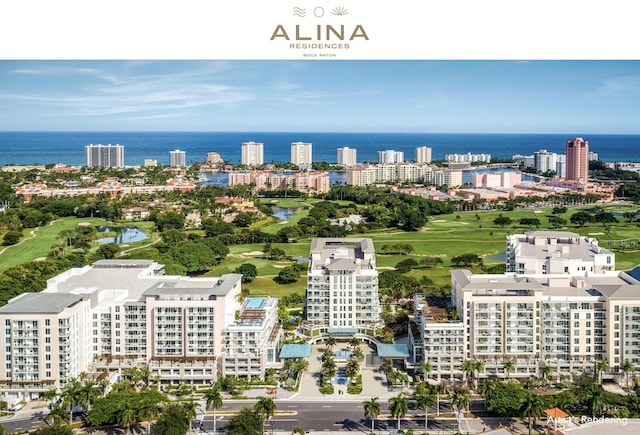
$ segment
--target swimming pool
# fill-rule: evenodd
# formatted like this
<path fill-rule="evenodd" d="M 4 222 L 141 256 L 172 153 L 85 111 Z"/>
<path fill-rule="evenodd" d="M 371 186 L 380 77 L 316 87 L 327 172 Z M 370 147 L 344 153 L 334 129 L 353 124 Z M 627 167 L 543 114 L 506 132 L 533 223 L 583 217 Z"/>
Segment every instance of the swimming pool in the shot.
<path fill-rule="evenodd" d="M 262 298 L 252 298 L 247 301 L 246 308 L 251 309 L 261 309 L 264 303 L 264 299 Z"/>

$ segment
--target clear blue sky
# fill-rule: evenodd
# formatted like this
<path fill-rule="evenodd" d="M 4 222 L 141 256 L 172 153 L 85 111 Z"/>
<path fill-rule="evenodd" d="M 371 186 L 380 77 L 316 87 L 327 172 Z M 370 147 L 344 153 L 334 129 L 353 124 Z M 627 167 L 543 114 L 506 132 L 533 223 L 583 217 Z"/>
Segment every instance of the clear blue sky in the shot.
<path fill-rule="evenodd" d="M 566 132 L 640 134 L 640 61 L 243 61 L 61 61 L 0 61 L 0 130 L 29 131 L 304 131 L 562 133 Z"/>

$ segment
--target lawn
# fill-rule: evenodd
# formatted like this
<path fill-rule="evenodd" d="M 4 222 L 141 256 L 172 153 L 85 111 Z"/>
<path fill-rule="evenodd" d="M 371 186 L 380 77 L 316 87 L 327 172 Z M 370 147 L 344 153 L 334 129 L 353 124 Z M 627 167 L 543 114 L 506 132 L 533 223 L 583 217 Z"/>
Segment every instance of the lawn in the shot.
<path fill-rule="evenodd" d="M 82 222 L 87 222 L 94 226 L 101 225 L 105 225 L 106 221 L 104 219 L 92 218 L 86 218 L 80 219 L 73 217 L 64 217 L 56 220 L 44 227 L 31 230 L 25 232 L 26 237 L 19 244 L 0 249 L 0 274 L 11 267 L 40 258 L 47 256 L 51 249 L 56 243 L 58 234 L 62 231 L 73 229 Z M 30 236 L 30 232 L 34 233 L 35 237 Z"/>

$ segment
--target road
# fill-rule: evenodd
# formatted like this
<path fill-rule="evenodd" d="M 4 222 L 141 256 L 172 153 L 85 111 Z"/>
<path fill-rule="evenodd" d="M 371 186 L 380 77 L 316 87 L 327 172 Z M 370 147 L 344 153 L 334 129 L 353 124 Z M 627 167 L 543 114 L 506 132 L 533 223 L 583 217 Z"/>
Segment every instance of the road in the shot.
<path fill-rule="evenodd" d="M 266 432 L 285 432 L 290 433 L 292 429 L 298 426 L 308 431 L 344 431 L 369 432 L 371 428 L 371 420 L 364 417 L 363 403 L 348 401 L 302 401 L 288 400 L 276 402 L 278 411 L 276 415 L 266 422 L 265 427 Z M 430 409 L 430 415 L 428 427 L 431 433 L 445 433 L 456 432 L 458 428 L 457 420 L 453 418 L 443 419 L 434 417 L 435 409 Z M 222 433 L 225 424 L 232 416 L 230 412 L 253 405 L 254 401 L 227 401 L 217 416 L 217 432 Z M 397 420 L 391 417 L 386 400 L 380 400 L 381 408 L 381 414 L 375 421 L 376 432 L 386 433 L 397 428 Z M 401 420 L 401 429 L 424 430 L 424 411 L 412 409 L 412 403 L 406 417 Z M 203 432 L 213 433 L 213 416 L 210 412 L 203 420 Z"/>

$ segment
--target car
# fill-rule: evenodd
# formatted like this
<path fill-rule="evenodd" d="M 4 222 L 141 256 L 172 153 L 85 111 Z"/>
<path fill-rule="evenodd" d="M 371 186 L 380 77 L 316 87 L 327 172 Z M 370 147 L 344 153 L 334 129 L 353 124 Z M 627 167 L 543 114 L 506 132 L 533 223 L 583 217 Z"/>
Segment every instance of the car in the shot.
<path fill-rule="evenodd" d="M 24 404 L 21 403 L 17 403 L 13 405 L 7 410 L 14 412 L 18 411 L 24 407 Z"/>
<path fill-rule="evenodd" d="M 191 424 L 193 429 L 197 429 L 201 428 L 202 423 L 201 420 L 197 419 L 195 420 L 193 420 Z"/>

